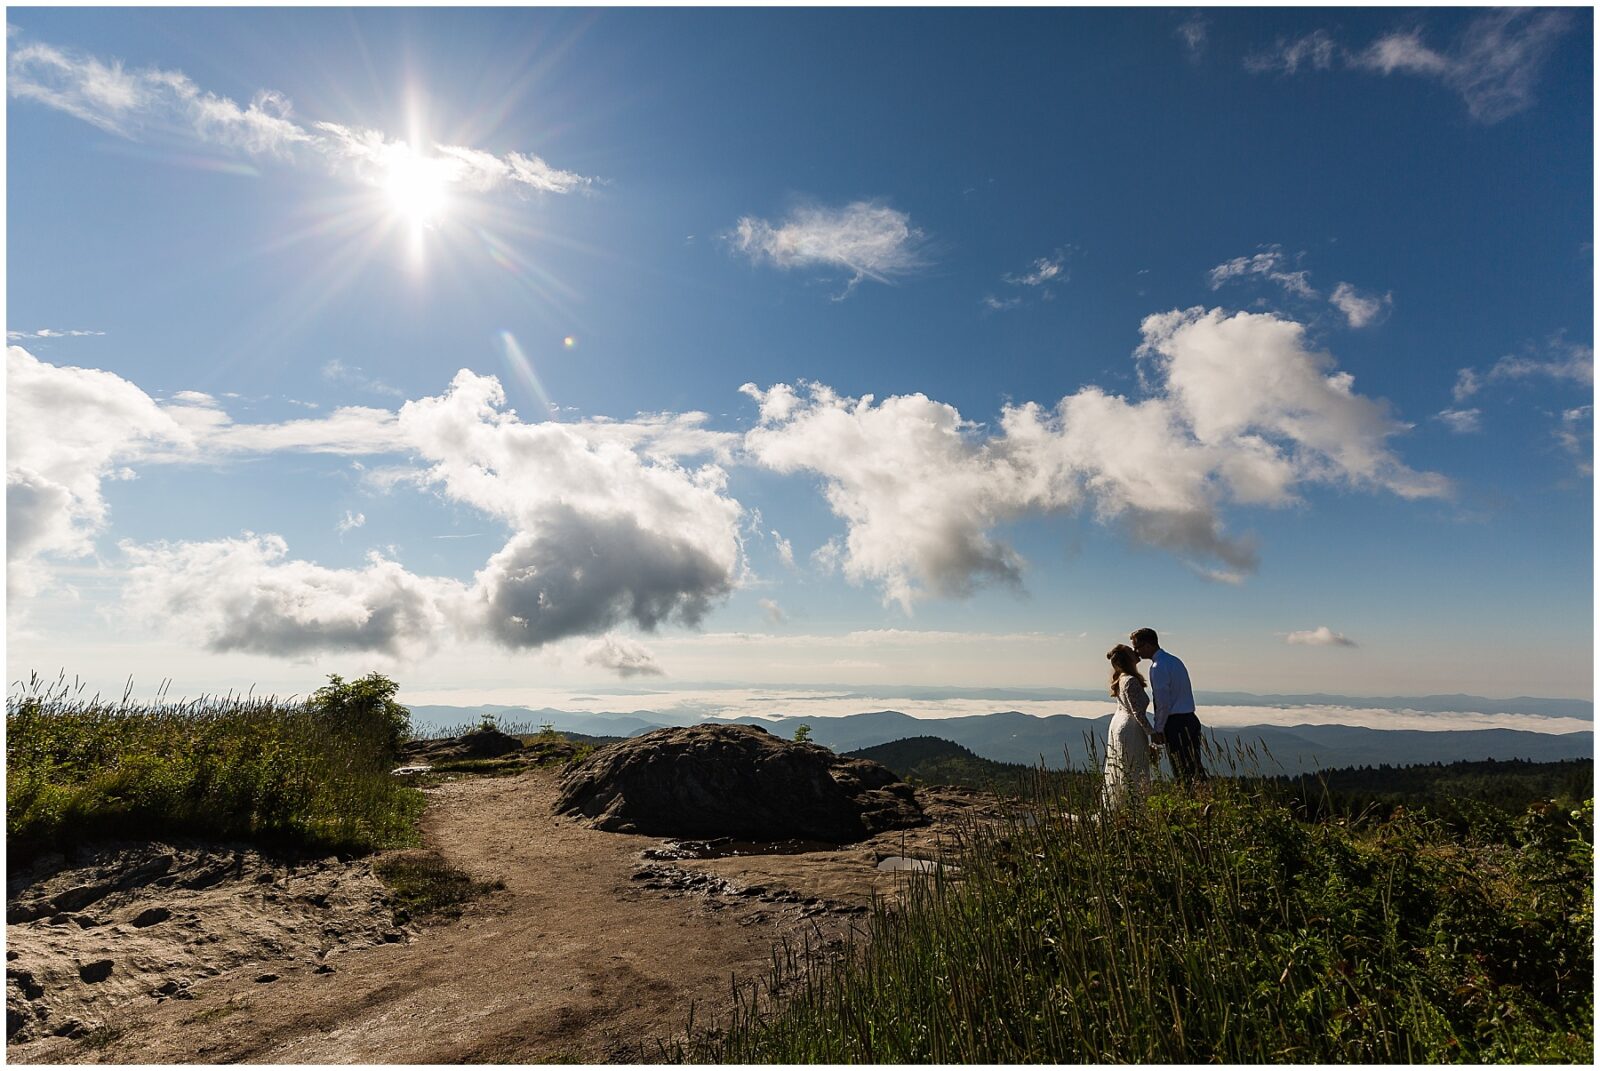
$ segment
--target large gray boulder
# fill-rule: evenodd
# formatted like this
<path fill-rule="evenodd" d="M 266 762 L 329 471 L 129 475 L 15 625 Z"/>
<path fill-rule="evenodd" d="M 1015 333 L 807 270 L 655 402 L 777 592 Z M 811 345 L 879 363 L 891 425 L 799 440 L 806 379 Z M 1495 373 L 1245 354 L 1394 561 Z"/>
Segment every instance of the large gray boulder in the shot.
<path fill-rule="evenodd" d="M 702 725 L 660 729 L 600 749 L 565 773 L 556 812 L 590 818 L 595 828 L 611 831 L 682 837 L 730 836 L 750 840 L 806 839 L 845 844 L 883 831 L 925 825 L 928 820 L 916 802 L 911 788 L 880 763 L 841 757 L 819 745 L 782 740 L 752 725 Z"/>

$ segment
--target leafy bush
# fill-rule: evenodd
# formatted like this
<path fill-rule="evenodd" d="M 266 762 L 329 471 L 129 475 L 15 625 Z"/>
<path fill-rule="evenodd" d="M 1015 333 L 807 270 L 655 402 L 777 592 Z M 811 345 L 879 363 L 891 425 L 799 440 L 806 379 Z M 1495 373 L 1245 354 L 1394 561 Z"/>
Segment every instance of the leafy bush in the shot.
<path fill-rule="evenodd" d="M 15 860 L 95 836 L 148 837 L 181 834 L 245 837 L 323 850 L 358 851 L 412 842 L 423 797 L 388 775 L 398 726 L 393 683 L 371 677 L 346 685 L 336 677 L 308 703 L 250 698 L 204 699 L 191 702 L 144 704 L 77 699 L 62 685 L 41 686 L 37 681 L 7 699 L 7 850 Z"/>
<path fill-rule="evenodd" d="M 694 1034 L 676 1057 L 721 1062 L 870 1063 L 1590 1061 L 1593 1025 L 1592 808 L 1537 807 L 1519 820 L 1513 845 L 1468 843 L 1436 820 L 1402 811 L 1371 827 L 1299 820 L 1289 807 L 1240 783 L 1220 779 L 1196 798 L 1159 788 L 1144 810 L 1110 819 L 1091 817 L 1094 794 L 1040 799 L 1023 818 L 966 831 L 959 879 L 942 874 L 912 883 L 903 907 L 875 906 L 868 940 L 821 971 L 804 971 L 805 955 L 780 956 L 767 986 L 746 989 L 722 1030 Z"/>

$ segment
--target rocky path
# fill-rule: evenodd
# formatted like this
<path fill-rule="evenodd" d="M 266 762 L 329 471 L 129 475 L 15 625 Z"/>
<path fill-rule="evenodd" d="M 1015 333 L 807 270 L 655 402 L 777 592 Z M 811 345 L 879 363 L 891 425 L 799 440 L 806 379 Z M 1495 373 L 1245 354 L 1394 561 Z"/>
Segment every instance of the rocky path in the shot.
<path fill-rule="evenodd" d="M 873 892 L 889 891 L 906 877 L 875 869 L 878 855 L 931 850 L 936 831 L 833 851 L 661 864 L 641 859 L 660 839 L 600 832 L 551 813 L 556 774 L 538 769 L 514 777 L 466 779 L 435 788 L 424 824 L 425 842 L 476 879 L 503 881 L 505 888 L 473 904 L 459 921 L 419 927 L 403 941 L 347 951 L 317 964 L 303 960 L 254 963 L 206 980 L 187 1000 L 137 1000 L 92 1041 L 55 1038 L 9 1048 L 10 1062 L 259 1063 L 634 1062 L 659 1055 L 655 1043 L 681 1033 L 693 1004 L 698 1022 L 726 1005 L 731 978 L 763 975 L 775 940 L 803 933 L 835 937 L 856 920 Z"/>

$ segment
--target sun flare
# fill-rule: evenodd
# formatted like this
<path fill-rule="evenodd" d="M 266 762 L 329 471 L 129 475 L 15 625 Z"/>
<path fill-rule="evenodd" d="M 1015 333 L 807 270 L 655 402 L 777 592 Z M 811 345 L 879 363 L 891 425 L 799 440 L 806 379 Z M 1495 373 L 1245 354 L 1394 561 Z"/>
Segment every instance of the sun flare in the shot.
<path fill-rule="evenodd" d="M 431 226 L 443 216 L 448 206 L 447 180 L 438 161 L 426 159 L 413 151 L 408 150 L 396 155 L 389 164 L 383 185 L 391 212 L 415 228 Z"/>

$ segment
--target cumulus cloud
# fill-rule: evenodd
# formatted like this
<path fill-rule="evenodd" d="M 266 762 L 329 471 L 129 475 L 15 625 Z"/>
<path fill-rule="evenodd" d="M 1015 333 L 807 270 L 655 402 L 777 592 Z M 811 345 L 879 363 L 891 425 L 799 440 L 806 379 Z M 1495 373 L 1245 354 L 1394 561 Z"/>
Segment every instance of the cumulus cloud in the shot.
<path fill-rule="evenodd" d="M 1273 245 L 1254 255 L 1237 257 L 1214 267 L 1207 273 L 1211 288 L 1215 290 L 1232 280 L 1254 276 L 1264 278 L 1280 286 L 1289 293 L 1306 298 L 1316 298 L 1320 295 L 1308 282 L 1309 271 L 1288 271 L 1288 262 L 1279 246 Z"/>
<path fill-rule="evenodd" d="M 1341 633 L 1336 633 L 1326 626 L 1321 626 L 1316 629 L 1292 632 L 1286 635 L 1286 643 L 1292 645 L 1355 647 L 1359 645 Z"/>
<path fill-rule="evenodd" d="M 107 507 L 101 491 L 102 481 L 122 477 L 126 464 L 164 449 L 181 449 L 192 444 L 191 432 L 139 388 L 114 374 L 98 370 L 48 364 L 19 346 L 7 349 L 7 529 L 8 587 L 18 595 L 38 590 L 45 582 L 44 557 L 82 557 L 92 552 L 94 536 L 106 525 Z"/>
<path fill-rule="evenodd" d="M 428 174 L 443 185 L 477 193 L 501 190 L 561 194 L 587 189 L 595 179 L 553 167 L 537 156 L 513 151 L 500 156 L 480 149 L 450 145 L 413 145 L 378 131 L 325 122 L 304 123 L 295 117 L 290 101 L 279 92 L 263 88 L 245 105 L 202 89 L 183 73 L 150 67 L 130 70 L 123 63 L 35 42 L 19 44 L 9 52 L 8 88 L 13 97 L 46 105 L 120 136 L 138 140 L 151 136 L 189 140 L 260 158 L 273 158 L 290 165 L 315 159 L 334 172 L 371 184 L 383 184 L 398 166 Z"/>
<path fill-rule="evenodd" d="M 733 248 L 758 264 L 765 263 L 781 269 L 819 268 L 849 271 L 851 278 L 840 298 L 848 295 L 863 278 L 884 283 L 922 268 L 927 263 L 924 251 L 926 236 L 912 224 L 909 215 L 878 202 L 858 201 L 840 208 L 806 205 L 795 209 L 779 224 L 753 217 L 742 217 L 727 238 Z"/>
<path fill-rule="evenodd" d="M 469 584 L 410 575 L 395 561 L 375 560 L 362 570 L 335 570 L 293 559 L 279 536 L 217 542 L 121 546 L 140 582 L 130 585 L 129 607 L 198 600 L 185 622 L 202 631 L 212 648 L 297 656 L 324 649 L 401 652 L 442 631 L 522 649 L 627 623 L 650 631 L 668 620 L 694 625 L 736 585 L 743 557 L 740 504 L 725 493 L 726 473 L 716 463 L 685 468 L 672 451 L 705 452 L 720 442 L 698 425 L 650 415 L 632 430 L 623 421 L 524 424 L 507 408 L 499 381 L 462 370 L 442 395 L 409 402 L 398 411 L 349 408 L 320 417 L 269 424 L 234 424 L 214 396 L 184 390 L 163 405 L 111 372 L 52 366 L 13 346 L 7 354 L 9 577 L 14 590 L 36 591 L 35 559 L 88 554 L 108 515 L 100 484 L 144 463 L 227 464 L 231 459 L 290 451 L 353 455 L 405 453 L 413 462 L 390 484 L 426 487 L 504 523 L 511 537 Z M 226 568 L 257 578 L 262 598 L 247 601 L 227 584 L 202 582 Z M 338 526 L 343 533 L 365 522 L 362 515 L 348 512 Z"/>
<path fill-rule="evenodd" d="M 347 510 L 344 515 L 336 524 L 336 529 L 341 535 L 363 526 L 366 522 L 365 514 Z"/>
<path fill-rule="evenodd" d="M 1358 329 L 1374 323 L 1384 311 L 1393 305 L 1392 293 L 1380 296 L 1363 293 L 1347 282 L 1339 282 L 1330 296 L 1330 302 L 1344 314 L 1350 327 Z"/>
<path fill-rule="evenodd" d="M 609 670 L 622 677 L 649 676 L 661 676 L 665 673 L 656 662 L 653 654 L 642 645 L 627 638 L 611 634 L 607 634 L 587 644 L 582 652 L 585 663 Z"/>
<path fill-rule="evenodd" d="M 1158 384 L 1151 397 L 1136 402 L 1087 386 L 1048 409 L 1034 403 L 1005 407 L 997 433 L 965 420 L 955 408 L 920 395 L 847 398 L 820 384 L 741 388 L 759 404 L 759 424 L 746 435 L 746 448 L 759 463 L 780 472 L 811 472 L 822 476 L 824 496 L 847 530 L 815 556 L 820 568 L 837 565 L 852 582 L 879 586 L 885 600 L 907 608 L 926 595 L 963 596 L 990 582 L 1018 587 L 1024 562 L 993 530 L 1025 516 L 1084 509 L 1143 543 L 1172 551 L 1204 575 L 1234 582 L 1257 567 L 1254 542 L 1227 534 L 1219 510 L 1227 503 L 1276 506 L 1295 502 L 1301 483 L 1336 483 L 1417 498 L 1449 494 L 1444 477 L 1409 469 L 1389 450 L 1388 439 L 1407 430 L 1382 403 L 1355 393 L 1352 377 L 1333 368 L 1332 357 L 1309 347 L 1301 324 L 1272 315 L 1194 308 L 1146 318 L 1139 357 L 1151 365 Z"/>
<path fill-rule="evenodd" d="M 131 566 L 122 596 L 131 615 L 163 628 L 178 630 L 211 650 L 302 658 L 329 652 L 368 652 L 396 658 L 429 652 L 444 634 L 449 608 L 463 597 L 463 585 L 456 581 L 415 576 L 393 561 L 374 554 L 362 569 L 332 569 L 288 557 L 288 546 L 280 536 L 245 534 L 244 538 L 192 543 L 120 544 Z"/>

